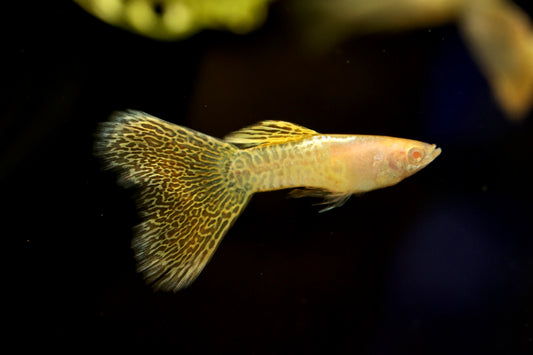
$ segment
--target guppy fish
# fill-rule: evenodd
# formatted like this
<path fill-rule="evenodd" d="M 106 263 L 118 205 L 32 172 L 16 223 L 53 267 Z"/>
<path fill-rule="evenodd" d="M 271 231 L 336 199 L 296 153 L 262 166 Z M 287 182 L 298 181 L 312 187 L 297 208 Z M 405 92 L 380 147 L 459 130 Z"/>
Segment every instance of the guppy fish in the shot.
<path fill-rule="evenodd" d="M 120 171 L 119 183 L 126 186 L 135 185 L 140 188 L 139 205 L 143 222 L 136 227 L 136 234 L 132 242 L 139 271 L 157 289 L 177 291 L 190 285 L 204 268 L 224 236 L 243 210 L 254 193 L 288 188 L 305 187 L 296 191 L 295 196 L 323 196 L 327 205 L 326 210 L 342 205 L 350 195 L 393 185 L 422 169 L 440 155 L 441 149 L 433 145 L 413 140 L 381 136 L 324 134 L 288 122 L 278 121 L 264 121 L 229 134 L 222 140 L 165 121 L 145 113 L 131 110 L 114 114 L 109 121 L 100 125 L 95 146 L 95 154 L 102 158 L 107 167 Z"/>

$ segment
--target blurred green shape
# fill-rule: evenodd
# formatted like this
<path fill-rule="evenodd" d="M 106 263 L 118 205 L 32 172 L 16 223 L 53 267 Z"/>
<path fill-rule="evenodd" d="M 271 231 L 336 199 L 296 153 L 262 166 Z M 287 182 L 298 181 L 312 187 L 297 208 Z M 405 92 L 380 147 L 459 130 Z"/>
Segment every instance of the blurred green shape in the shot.
<path fill-rule="evenodd" d="M 263 23 L 267 15 L 268 5 L 271 0 L 73 0 L 88 12 L 107 23 L 150 38 L 161 40 L 179 40 L 190 36 L 203 29 L 216 29 L 227 30 L 240 34 L 246 33 L 253 30 Z"/>

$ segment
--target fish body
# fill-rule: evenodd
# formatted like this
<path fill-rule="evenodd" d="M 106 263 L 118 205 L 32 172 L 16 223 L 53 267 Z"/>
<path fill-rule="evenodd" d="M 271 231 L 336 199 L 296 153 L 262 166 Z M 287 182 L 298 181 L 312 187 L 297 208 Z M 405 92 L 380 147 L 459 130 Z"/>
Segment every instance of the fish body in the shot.
<path fill-rule="evenodd" d="M 255 192 L 271 191 L 288 188 L 305 187 L 322 190 L 331 194 L 355 194 L 393 185 L 427 165 L 440 151 L 435 146 L 411 140 L 381 136 L 359 135 L 317 135 L 294 142 L 260 146 L 243 150 L 234 160 L 231 172 L 236 180 Z M 413 149 L 411 155 L 417 152 L 418 159 L 412 157 L 409 161 L 408 149 Z"/>
<path fill-rule="evenodd" d="M 143 222 L 138 226 L 132 244 L 138 264 L 138 271 L 157 289 L 177 291 L 191 284 L 207 264 L 223 237 L 240 214 L 254 193 L 281 189 L 303 187 L 291 193 L 295 197 L 310 195 L 324 197 L 325 210 L 340 206 L 350 195 L 393 185 L 423 168 L 440 154 L 440 148 L 423 142 L 392 137 L 360 135 L 325 135 L 288 122 L 278 121 L 264 121 L 229 134 L 222 140 L 162 120 L 137 110 L 116 113 L 108 122 L 102 124 L 98 132 L 95 153 L 102 158 L 108 167 L 120 171 L 119 182 L 126 186 L 135 185 L 140 191 L 138 202 Z"/>

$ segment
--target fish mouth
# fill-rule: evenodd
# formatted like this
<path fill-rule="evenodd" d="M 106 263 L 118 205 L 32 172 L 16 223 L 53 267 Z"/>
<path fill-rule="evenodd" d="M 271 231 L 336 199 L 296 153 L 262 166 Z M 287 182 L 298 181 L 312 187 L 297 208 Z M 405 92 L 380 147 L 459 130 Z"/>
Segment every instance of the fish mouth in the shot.
<path fill-rule="evenodd" d="M 437 147 L 434 143 L 433 148 L 432 154 L 433 158 L 434 159 L 440 155 L 442 151 L 440 147 Z"/>
<path fill-rule="evenodd" d="M 438 157 L 441 154 L 442 150 L 434 144 L 431 146 L 430 153 L 429 155 L 428 153 L 428 164 Z"/>

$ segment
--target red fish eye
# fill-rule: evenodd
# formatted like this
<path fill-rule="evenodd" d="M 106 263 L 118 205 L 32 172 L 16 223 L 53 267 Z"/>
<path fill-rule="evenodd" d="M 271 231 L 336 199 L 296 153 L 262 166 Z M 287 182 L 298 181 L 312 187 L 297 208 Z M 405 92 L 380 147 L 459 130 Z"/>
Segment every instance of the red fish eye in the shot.
<path fill-rule="evenodd" d="M 425 153 L 422 149 L 416 148 L 412 148 L 409 150 L 408 157 L 408 158 L 411 163 L 417 163 L 421 161 L 424 157 Z"/>

